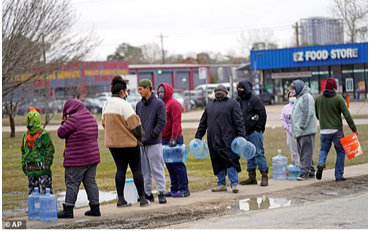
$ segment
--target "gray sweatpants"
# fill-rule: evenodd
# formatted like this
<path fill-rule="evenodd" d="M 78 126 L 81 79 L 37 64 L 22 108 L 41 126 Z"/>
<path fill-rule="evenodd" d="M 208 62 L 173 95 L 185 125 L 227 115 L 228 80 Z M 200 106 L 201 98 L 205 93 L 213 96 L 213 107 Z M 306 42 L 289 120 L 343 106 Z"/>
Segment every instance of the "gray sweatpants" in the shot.
<path fill-rule="evenodd" d="M 299 153 L 301 165 L 302 167 L 301 171 L 301 175 L 304 175 L 308 177 L 310 173 L 313 174 L 315 173 L 315 165 L 313 159 L 313 155 L 315 144 L 315 134 L 311 134 L 313 135 L 308 135 L 297 138 L 298 153 Z"/>
<path fill-rule="evenodd" d="M 165 164 L 163 160 L 162 147 L 162 143 L 152 145 L 145 145 L 142 147 L 140 147 L 141 155 L 141 164 L 144 181 L 144 190 L 145 194 L 149 195 L 152 193 L 153 183 L 153 177 L 156 182 L 156 188 L 158 192 L 165 192 L 165 174 L 164 167 L 165 169 Z"/>
<path fill-rule="evenodd" d="M 77 196 L 81 182 L 83 183 L 87 194 L 90 205 L 95 205 L 99 204 L 99 192 L 98 187 L 95 181 L 97 164 L 92 165 L 84 166 L 75 166 L 65 167 L 65 183 L 67 188 L 66 193 L 65 200 L 65 204 L 70 206 L 74 206 L 77 199 Z"/>
<path fill-rule="evenodd" d="M 300 166 L 301 166 L 300 159 L 300 157 L 298 151 L 297 139 L 292 136 L 291 135 L 287 133 L 286 135 L 287 137 L 287 144 L 291 152 L 291 159 L 295 161 L 295 165 Z"/>

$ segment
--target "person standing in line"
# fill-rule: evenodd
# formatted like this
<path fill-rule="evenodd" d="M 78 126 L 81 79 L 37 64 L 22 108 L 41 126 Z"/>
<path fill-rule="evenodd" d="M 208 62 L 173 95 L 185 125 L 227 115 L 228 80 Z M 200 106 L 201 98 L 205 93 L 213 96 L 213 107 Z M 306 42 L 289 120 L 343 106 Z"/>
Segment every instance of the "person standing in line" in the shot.
<path fill-rule="evenodd" d="M 143 147 L 141 147 L 141 156 L 142 170 L 144 178 L 144 189 L 146 198 L 153 202 L 154 202 L 154 197 L 152 193 L 153 185 L 153 177 L 156 182 L 156 188 L 159 193 L 158 198 L 160 204 L 168 203 L 165 197 L 165 175 L 164 168 L 165 166 L 162 151 L 162 131 L 166 124 L 166 108 L 164 102 L 156 97 L 154 93 L 152 93 L 152 82 L 148 79 L 141 79 L 138 84 L 138 92 L 142 97 L 141 101 L 139 101 L 136 107 L 136 111 L 142 122 L 145 133 L 143 141 Z"/>
<path fill-rule="evenodd" d="M 289 102 L 288 104 L 284 106 L 282 111 L 281 114 L 281 121 L 282 125 L 286 132 L 287 142 L 287 144 L 289 148 L 290 149 L 292 162 L 294 161 L 297 166 L 301 166 L 300 161 L 300 157 L 299 157 L 297 141 L 293 136 L 292 131 L 291 120 L 291 116 L 294 104 L 297 100 L 295 91 L 290 90 L 287 95 Z"/>
<path fill-rule="evenodd" d="M 66 191 L 65 202 L 63 205 L 63 211 L 58 212 L 58 218 L 73 218 L 74 216 L 73 211 L 81 182 L 84 184 L 84 187 L 88 196 L 90 210 L 85 212 L 85 216 L 101 216 L 99 205 L 99 192 L 96 180 L 96 172 L 97 166 L 100 161 L 100 153 L 98 145 L 98 124 L 94 117 L 80 100 L 74 99 L 68 99 L 63 108 L 63 114 L 61 124 L 57 131 L 58 138 L 66 139 L 65 144 L 64 157 L 65 177 Z"/>
<path fill-rule="evenodd" d="M 207 131 L 207 139 L 214 175 L 218 177 L 217 186 L 211 189 L 212 192 L 216 192 L 227 191 L 226 182 L 226 172 L 231 183 L 230 185 L 233 193 L 238 193 L 239 191 L 238 185 L 239 181 L 238 173 L 241 169 L 239 161 L 240 157 L 231 150 L 231 144 L 234 138 L 238 136 L 245 138 L 245 131 L 240 106 L 234 99 L 226 97 L 228 93 L 224 85 L 220 84 L 214 89 L 215 95 L 215 99 L 207 104 L 204 112 L 201 118 L 195 137 L 197 139 L 201 139 Z"/>
<path fill-rule="evenodd" d="M 315 135 L 317 131 L 316 117 L 315 112 L 315 102 L 311 94 L 310 88 L 306 86 L 304 82 L 300 80 L 294 80 L 291 85 L 291 90 L 295 91 L 297 96 L 297 100 L 294 104 L 293 109 L 291 116 L 292 131 L 293 135 L 297 140 L 298 147 L 298 151 L 302 168 L 301 169 L 301 173 L 297 180 L 307 180 L 311 177 L 315 177 L 315 167 L 313 159 L 313 155 L 315 144 Z"/>
<path fill-rule="evenodd" d="M 112 79 L 111 86 L 111 90 L 112 96 L 103 107 L 102 118 L 102 124 L 105 130 L 105 146 L 109 148 L 115 162 L 117 169 L 115 177 L 116 188 L 118 197 L 117 207 L 127 207 L 132 205 L 124 199 L 124 190 L 126 178 L 127 167 L 129 165 L 132 172 L 134 182 L 140 198 L 140 207 L 150 206 L 150 202 L 145 199 L 144 190 L 144 183 L 141 165 L 140 146 L 142 146 L 142 137 L 144 136 L 144 132 L 142 128 L 140 119 L 136 114 L 131 105 L 125 100 L 128 93 L 126 82 L 121 76 L 116 76 Z"/>
<path fill-rule="evenodd" d="M 268 167 L 263 144 L 263 132 L 265 131 L 265 127 L 267 118 L 266 110 L 262 100 L 257 96 L 252 93 L 253 87 L 250 81 L 246 80 L 239 83 L 237 87 L 238 93 L 238 101 L 241 107 L 246 134 L 247 140 L 254 144 L 256 148 L 256 155 L 251 159 L 247 161 L 247 169 L 249 177 L 245 180 L 241 181 L 240 184 L 243 185 L 258 184 L 256 177 L 256 168 L 258 168 L 262 176 L 260 186 L 268 186 Z"/>
<path fill-rule="evenodd" d="M 180 145 L 184 143 L 184 140 L 182 134 L 181 121 L 182 109 L 181 105 L 177 100 L 172 97 L 173 89 L 171 85 L 165 83 L 161 83 L 158 87 L 157 93 L 159 98 L 165 102 L 166 107 L 167 123 L 162 133 L 162 145 L 169 145 L 174 148 L 178 144 Z M 177 163 L 165 163 L 169 173 L 171 181 L 171 188 L 169 192 L 165 193 L 165 196 L 168 197 L 172 196 L 176 198 L 189 196 L 190 194 L 188 187 L 187 169 L 183 162 Z"/>
<path fill-rule="evenodd" d="M 336 151 L 337 155 L 334 174 L 336 181 L 343 181 L 347 179 L 343 177 L 344 173 L 345 152 L 339 140 L 344 137 L 343 128 L 343 124 L 341 114 L 343 114 L 352 132 L 358 136 L 359 134 L 356 126 L 354 122 L 342 96 L 337 94 L 336 93 L 337 85 L 334 78 L 329 78 L 326 83 L 324 92 L 318 96 L 315 102 L 315 106 L 316 116 L 320 124 L 320 134 L 321 146 L 319 155 L 316 175 L 316 179 L 321 180 L 323 171 L 325 167 L 326 159 L 332 143 L 334 143 L 334 147 Z"/>

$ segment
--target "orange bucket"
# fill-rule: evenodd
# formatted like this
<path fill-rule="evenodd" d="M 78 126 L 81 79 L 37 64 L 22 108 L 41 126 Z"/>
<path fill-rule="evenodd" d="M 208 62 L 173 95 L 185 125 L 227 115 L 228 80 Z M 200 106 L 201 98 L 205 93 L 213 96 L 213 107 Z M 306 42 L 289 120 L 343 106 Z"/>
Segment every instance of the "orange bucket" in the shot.
<path fill-rule="evenodd" d="M 352 134 L 347 136 L 346 136 L 340 139 L 340 141 L 343 147 L 348 158 L 349 159 L 351 159 L 364 153 L 363 152 L 363 151 L 357 137 L 355 133 Z"/>

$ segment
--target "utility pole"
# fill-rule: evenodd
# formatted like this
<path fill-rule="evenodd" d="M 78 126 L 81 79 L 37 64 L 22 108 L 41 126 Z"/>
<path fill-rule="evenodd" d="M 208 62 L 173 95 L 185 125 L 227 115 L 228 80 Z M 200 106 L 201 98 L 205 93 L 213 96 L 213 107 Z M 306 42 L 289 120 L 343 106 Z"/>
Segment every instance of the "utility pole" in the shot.
<path fill-rule="evenodd" d="M 295 32 L 296 42 L 296 46 L 299 47 L 299 30 L 298 21 L 297 23 L 296 21 L 295 26 L 292 27 L 295 28 Z"/>
<path fill-rule="evenodd" d="M 162 32 L 159 37 L 161 38 L 162 53 L 162 56 L 163 64 L 165 64 L 165 55 L 163 43 L 163 39 L 164 35 L 163 37 Z"/>

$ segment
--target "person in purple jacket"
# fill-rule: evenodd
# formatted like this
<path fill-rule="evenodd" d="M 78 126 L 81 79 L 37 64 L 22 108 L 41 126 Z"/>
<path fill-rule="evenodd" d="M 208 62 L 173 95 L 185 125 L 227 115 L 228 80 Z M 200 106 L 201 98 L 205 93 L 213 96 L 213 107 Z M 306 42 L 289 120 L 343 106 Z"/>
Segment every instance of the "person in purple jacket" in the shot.
<path fill-rule="evenodd" d="M 283 107 L 283 109 L 281 113 L 281 119 L 282 125 L 286 132 L 287 140 L 287 144 L 291 152 L 291 156 L 292 162 L 294 161 L 296 165 L 301 166 L 300 161 L 300 157 L 298 151 L 297 140 L 293 136 L 292 131 L 291 120 L 291 116 L 293 108 L 294 102 L 297 100 L 295 91 L 291 90 L 289 90 L 287 94 L 288 99 L 289 103 Z"/>
<path fill-rule="evenodd" d="M 100 161 L 100 154 L 98 146 L 98 126 L 97 122 L 91 113 L 87 110 L 85 106 L 80 100 L 74 99 L 68 99 L 64 105 L 61 125 L 57 131 L 58 138 L 66 139 L 65 144 L 64 158 L 65 176 L 66 191 L 65 202 L 63 205 L 63 211 L 58 212 L 58 218 L 74 218 L 73 210 L 81 182 L 83 183 L 88 197 L 90 208 L 85 214 L 87 216 L 101 216 L 99 205 L 99 192 L 96 180 L 96 173 L 97 165 Z"/>

